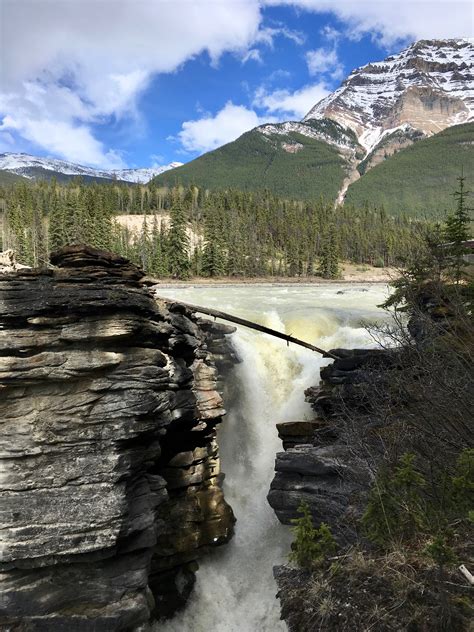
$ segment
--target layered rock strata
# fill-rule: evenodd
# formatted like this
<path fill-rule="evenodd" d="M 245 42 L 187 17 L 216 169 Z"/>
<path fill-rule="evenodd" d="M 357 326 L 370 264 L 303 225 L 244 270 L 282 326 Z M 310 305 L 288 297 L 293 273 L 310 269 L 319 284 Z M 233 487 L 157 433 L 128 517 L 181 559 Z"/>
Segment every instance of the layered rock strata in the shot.
<path fill-rule="evenodd" d="M 439 132 L 449 126 L 471 121 L 474 114 L 474 99 L 472 66 L 474 58 L 474 43 L 466 39 L 443 40 L 421 40 L 412 44 L 397 54 L 354 70 L 338 89 L 316 104 L 304 118 L 304 122 L 316 119 L 328 118 L 355 132 L 359 141 L 370 153 L 386 134 L 390 134 L 396 129 L 407 125 L 428 135 Z"/>
<path fill-rule="evenodd" d="M 315 420 L 278 423 L 278 431 L 283 443 L 284 452 L 276 454 L 275 473 L 268 496 L 268 500 L 282 524 L 288 524 L 299 515 L 298 508 L 302 501 L 308 504 L 315 525 L 328 524 L 337 541 L 344 546 L 356 540 L 356 527 L 367 498 L 367 492 L 372 482 L 371 470 L 363 455 L 351 446 L 347 436 L 347 427 L 341 423 L 341 412 L 349 409 L 366 411 L 368 403 L 365 396 L 368 377 L 396 366 L 396 358 L 390 351 L 362 349 L 333 349 L 329 353 L 337 358 L 333 363 L 321 369 L 320 384 L 305 391 L 306 398 L 315 412 Z M 312 574 L 310 570 L 277 565 L 274 569 L 274 577 L 277 584 L 282 617 L 291 632 L 314 629 L 323 618 L 313 606 L 318 588 L 312 585 Z"/>
<path fill-rule="evenodd" d="M 51 632 L 147 630 L 151 621 L 168 615 L 184 604 L 193 584 L 197 559 L 210 547 L 224 543 L 232 536 L 234 517 L 222 494 L 216 428 L 225 412 L 216 385 L 216 368 L 210 348 L 215 347 L 221 367 L 234 361 L 224 336 L 232 329 L 198 320 L 180 305 L 155 300 L 151 292 L 140 284 L 141 271 L 125 259 L 84 247 L 68 247 L 51 259 L 57 267 L 44 272 L 24 271 L 0 277 L 0 417 L 2 444 L 0 460 L 1 506 L 0 629 Z"/>
<path fill-rule="evenodd" d="M 288 524 L 299 515 L 297 510 L 303 500 L 309 505 L 315 524 L 326 522 L 340 542 L 351 542 L 355 536 L 355 527 L 365 495 L 371 481 L 371 474 L 366 461 L 348 444 L 344 428 L 340 427 L 338 413 L 341 407 L 354 408 L 364 406 L 363 391 L 366 385 L 366 372 L 369 366 L 372 372 L 376 365 L 383 371 L 393 361 L 391 354 L 381 350 L 357 349 L 353 350 L 335 349 L 329 352 L 339 358 L 321 370 L 321 383 L 316 387 L 307 389 L 306 396 L 316 413 L 316 419 L 311 421 L 289 422 L 278 425 L 279 434 L 283 441 L 284 452 L 276 454 L 275 473 L 267 499 L 282 524 Z"/>

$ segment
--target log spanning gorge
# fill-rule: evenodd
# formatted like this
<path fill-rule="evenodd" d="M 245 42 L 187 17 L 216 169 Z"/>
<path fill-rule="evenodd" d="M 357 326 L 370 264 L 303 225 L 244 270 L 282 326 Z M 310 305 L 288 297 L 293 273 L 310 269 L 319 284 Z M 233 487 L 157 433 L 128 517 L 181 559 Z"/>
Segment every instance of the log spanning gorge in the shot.
<path fill-rule="evenodd" d="M 371 346 L 360 319 L 381 318 L 376 306 L 383 299 L 383 287 L 302 286 L 288 287 L 249 286 L 206 288 L 159 287 L 159 296 L 142 281 L 142 271 L 120 257 L 82 247 L 68 247 L 53 257 L 54 268 L 43 271 L 21 270 L 0 276 L 0 422 L 1 426 L 0 629 L 16 631 L 77 632 L 87 631 L 274 632 L 287 630 L 280 613 L 272 567 L 286 561 L 291 537 L 287 526 L 303 497 L 330 522 L 339 523 L 345 512 L 344 487 L 336 461 L 339 447 L 314 444 L 314 413 L 303 397 L 306 388 L 313 405 L 324 401 L 325 391 L 355 359 L 333 369 L 333 360 L 258 333 L 202 318 L 178 302 L 183 301 L 226 311 L 326 348 Z M 323 387 L 315 390 L 321 369 L 327 365 Z"/>

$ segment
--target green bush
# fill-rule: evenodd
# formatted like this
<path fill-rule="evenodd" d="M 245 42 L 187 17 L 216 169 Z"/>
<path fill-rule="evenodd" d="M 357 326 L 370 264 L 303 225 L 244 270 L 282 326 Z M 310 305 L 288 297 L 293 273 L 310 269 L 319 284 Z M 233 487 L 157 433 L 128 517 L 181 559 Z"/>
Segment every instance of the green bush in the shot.
<path fill-rule="evenodd" d="M 302 514 L 302 517 L 291 520 L 296 526 L 292 529 L 295 535 L 295 539 L 292 545 L 292 551 L 289 557 L 290 561 L 294 562 L 299 566 L 303 568 L 311 568 L 319 564 L 335 553 L 337 545 L 328 526 L 323 522 L 318 529 L 314 527 L 308 503 L 302 502 L 298 508 L 298 512 Z"/>
<path fill-rule="evenodd" d="M 393 542 L 407 539 L 422 531 L 427 521 L 425 501 L 422 492 L 426 484 L 424 477 L 415 467 L 415 455 L 411 453 L 405 453 L 400 458 L 393 471 L 388 468 L 380 472 L 370 493 L 366 510 L 362 518 L 362 525 L 364 533 L 371 541 L 380 546 L 385 547 Z"/>
<path fill-rule="evenodd" d="M 429 557 L 441 568 L 447 565 L 456 563 L 457 559 L 453 549 L 446 543 L 446 537 L 442 535 L 438 535 L 424 548 L 423 552 Z"/>

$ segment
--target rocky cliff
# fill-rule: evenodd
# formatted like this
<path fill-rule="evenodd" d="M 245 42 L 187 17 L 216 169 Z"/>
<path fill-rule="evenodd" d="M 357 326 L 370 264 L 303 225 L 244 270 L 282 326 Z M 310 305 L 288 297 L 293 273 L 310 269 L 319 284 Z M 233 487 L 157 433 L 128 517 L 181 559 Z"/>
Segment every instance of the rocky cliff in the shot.
<path fill-rule="evenodd" d="M 472 331 L 457 314 L 468 313 L 467 291 L 460 293 L 466 313 L 460 310 L 459 296 L 434 294 L 424 285 L 419 296 L 421 308 L 408 327 L 417 344 L 407 343 L 383 349 L 331 350 L 339 358 L 321 371 L 321 384 L 305 392 L 317 415 L 314 421 L 283 423 L 278 427 L 285 451 L 276 456 L 276 473 L 267 499 L 285 524 L 295 517 L 301 501 L 308 503 L 315 527 L 327 522 L 339 545 L 336 553 L 328 545 L 319 560 L 311 550 L 308 530 L 299 529 L 296 548 L 301 557 L 301 567 L 281 566 L 274 568 L 282 616 L 291 632 L 370 630 L 389 632 L 430 630 L 466 632 L 472 628 L 472 587 L 460 569 L 459 563 L 472 563 L 472 523 L 468 513 L 472 505 L 472 362 Z M 456 492 L 460 475 L 466 477 L 466 500 Z M 465 458 L 469 465 L 459 474 Z"/>
<path fill-rule="evenodd" d="M 394 366 L 394 356 L 385 350 L 354 349 L 334 349 L 329 352 L 339 359 L 322 369 L 320 385 L 307 389 L 305 395 L 316 414 L 313 420 L 278 424 L 278 431 L 283 443 L 284 452 L 276 454 L 275 473 L 268 496 L 268 500 L 282 524 L 291 524 L 292 519 L 299 517 L 298 508 L 302 501 L 307 502 L 315 525 L 327 523 L 343 551 L 351 551 L 357 541 L 357 526 L 367 499 L 367 492 L 374 479 L 367 456 L 348 441 L 348 428 L 341 423 L 341 410 L 364 409 L 366 403 L 364 394 L 368 372 L 386 371 Z M 366 630 L 365 612 L 378 600 L 396 603 L 397 596 L 392 594 L 389 583 L 374 578 L 374 569 L 367 566 L 364 576 L 353 579 L 335 571 L 331 581 L 312 573 L 314 569 L 295 568 L 287 565 L 274 567 L 282 618 L 286 623 L 290 632 L 311 632 L 316 629 L 335 630 Z M 383 630 L 403 630 L 408 628 L 396 625 L 396 616 Z M 360 569 L 354 566 L 348 572 L 359 573 Z"/>
<path fill-rule="evenodd" d="M 315 524 L 323 522 L 328 524 L 341 543 L 349 543 L 355 538 L 355 526 L 360 514 L 363 499 L 371 482 L 371 473 L 364 455 L 358 454 L 347 441 L 347 427 L 341 426 L 339 410 L 364 406 L 362 393 L 366 385 L 366 371 L 378 368 L 384 372 L 393 361 L 392 355 L 383 350 L 353 349 L 355 350 L 335 349 L 329 352 L 339 358 L 321 370 L 321 384 L 306 391 L 306 397 L 315 411 L 315 420 L 309 421 L 278 423 L 278 430 L 285 451 L 276 454 L 275 473 L 268 496 L 268 500 L 282 524 L 290 524 L 298 515 L 298 507 L 303 500 L 309 505 Z"/>
<path fill-rule="evenodd" d="M 210 547 L 225 543 L 232 535 L 234 517 L 222 494 L 216 428 L 225 412 L 216 385 L 216 363 L 231 365 L 235 360 L 224 337 L 233 329 L 197 319 L 179 305 L 156 301 L 140 281 L 143 273 L 125 259 L 84 247 L 69 247 L 51 258 L 56 267 L 46 271 L 20 271 L 0 277 L 0 417 L 2 441 L 1 462 L 1 602 L 0 629 L 37 631 L 147 630 L 151 621 L 168 615 L 184 604 L 192 587 L 198 558 Z"/>
<path fill-rule="evenodd" d="M 360 144 L 369 152 L 388 134 L 407 125 L 413 130 L 418 130 L 428 135 L 439 132 L 447 127 L 472 120 L 474 109 L 474 99 L 472 67 L 474 60 L 474 45 L 472 41 L 463 39 L 446 40 L 421 40 L 409 46 L 397 54 L 354 70 L 338 89 L 313 107 L 303 120 L 329 118 L 354 131 Z"/>

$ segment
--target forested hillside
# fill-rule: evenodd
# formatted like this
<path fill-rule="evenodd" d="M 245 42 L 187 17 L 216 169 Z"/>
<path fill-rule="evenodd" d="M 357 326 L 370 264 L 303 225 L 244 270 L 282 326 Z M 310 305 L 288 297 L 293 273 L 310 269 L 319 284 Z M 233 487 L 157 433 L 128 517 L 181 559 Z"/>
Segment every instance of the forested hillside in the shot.
<path fill-rule="evenodd" d="M 0 170 L 0 186 L 3 186 L 12 184 L 16 182 L 25 181 L 26 179 L 19 175 L 10 173 L 10 172 L 4 170 Z"/>
<path fill-rule="evenodd" d="M 453 202 L 452 191 L 456 177 L 464 172 L 468 189 L 474 189 L 474 122 L 449 128 L 429 138 L 418 141 L 368 171 L 349 187 L 346 197 L 346 203 L 357 205 L 369 202 L 385 209 L 390 214 L 405 213 L 414 216 L 440 216 L 443 212 L 452 207 Z"/>
<path fill-rule="evenodd" d="M 233 191 L 207 193 L 195 187 L 170 190 L 153 186 L 88 185 L 78 182 L 64 186 L 54 182 L 21 184 L 1 189 L 2 247 L 15 249 L 22 263 L 38 266 L 48 261 L 49 252 L 67 243 L 85 243 L 112 250 L 137 262 L 153 275 L 185 278 L 189 275 L 216 276 L 301 276 L 319 274 L 328 277 L 338 276 L 338 261 L 345 260 L 360 264 L 369 263 L 379 266 L 400 264 L 416 250 L 427 225 L 405 217 L 391 218 L 381 211 L 345 206 L 334 211 L 332 204 L 323 201 L 305 202 L 282 199 L 265 192 L 255 193 Z M 120 224 L 115 217 L 139 213 L 143 218 L 136 232 Z M 190 244 L 190 232 L 195 237 Z"/>
<path fill-rule="evenodd" d="M 367 160 L 361 160 L 363 155 L 355 137 L 350 151 L 299 133 L 290 131 L 285 134 L 264 134 L 258 128 L 243 135 L 235 141 L 202 156 L 181 167 L 165 172 L 154 179 L 156 185 L 171 186 L 192 184 L 215 191 L 231 188 L 247 191 L 261 191 L 267 189 L 276 195 L 302 200 L 314 200 L 321 196 L 325 199 L 335 201 L 346 176 L 357 167 L 363 175 L 348 188 L 344 204 L 359 206 L 366 204 L 384 208 L 389 214 L 406 214 L 412 217 L 426 216 L 437 219 L 452 203 L 452 190 L 456 177 L 464 170 L 468 188 L 474 188 L 474 122 L 448 128 L 426 139 L 417 140 L 422 135 L 414 131 L 409 135 L 415 140 L 414 144 L 385 159 L 382 163 L 370 169 L 366 169 Z M 305 124 L 309 134 L 312 125 L 316 131 L 323 121 L 310 121 Z M 344 128 L 328 120 L 339 134 Z M 383 149 L 385 139 L 375 149 Z"/>
<path fill-rule="evenodd" d="M 195 184 L 201 187 L 216 190 L 233 188 L 244 191 L 261 191 L 267 189 L 276 195 L 298 199 L 314 199 L 321 196 L 329 200 L 335 199 L 345 177 L 347 164 L 335 147 L 319 140 L 300 133 L 290 132 L 284 135 L 276 134 L 264 135 L 258 128 L 244 134 L 235 141 L 208 153 L 182 166 L 157 176 L 154 181 L 158 185 L 170 186 Z M 311 126 L 307 125 L 309 131 Z"/>

